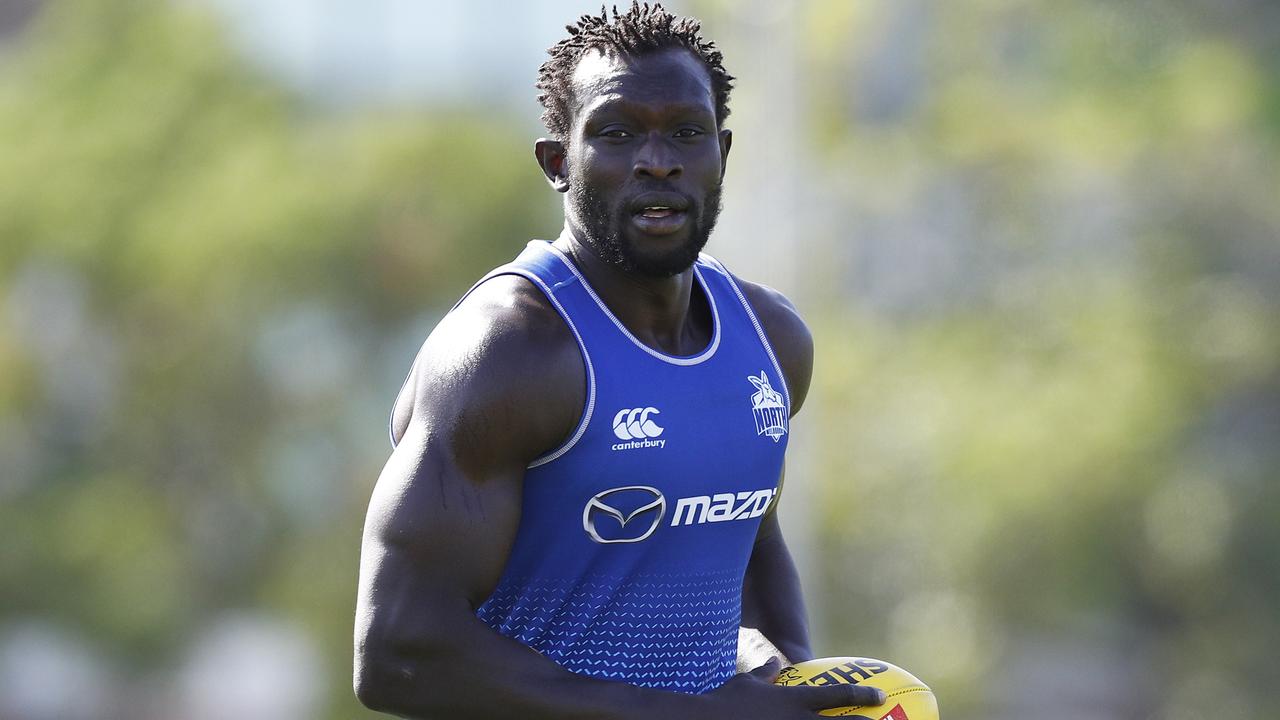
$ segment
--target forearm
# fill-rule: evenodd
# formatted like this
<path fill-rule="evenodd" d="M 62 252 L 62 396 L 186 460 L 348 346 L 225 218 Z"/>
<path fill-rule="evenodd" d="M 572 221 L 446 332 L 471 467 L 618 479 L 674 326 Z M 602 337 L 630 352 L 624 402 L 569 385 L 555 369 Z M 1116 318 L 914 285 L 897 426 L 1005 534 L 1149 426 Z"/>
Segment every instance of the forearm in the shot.
<path fill-rule="evenodd" d="M 371 709 L 417 720 L 435 719 L 478 720 L 509 718 L 524 720 L 646 720 L 653 717 L 687 720 L 711 716 L 703 713 L 704 698 L 587 677 L 570 672 L 522 643 L 500 635 L 473 617 L 454 622 L 449 630 L 427 642 L 399 643 L 394 651 L 384 649 L 357 651 L 357 695 Z"/>
<path fill-rule="evenodd" d="M 813 658 L 808 635 L 807 618 L 799 574 L 780 532 L 772 532 L 761 537 L 754 548 L 743 589 L 743 626 L 756 628 L 793 663 Z"/>

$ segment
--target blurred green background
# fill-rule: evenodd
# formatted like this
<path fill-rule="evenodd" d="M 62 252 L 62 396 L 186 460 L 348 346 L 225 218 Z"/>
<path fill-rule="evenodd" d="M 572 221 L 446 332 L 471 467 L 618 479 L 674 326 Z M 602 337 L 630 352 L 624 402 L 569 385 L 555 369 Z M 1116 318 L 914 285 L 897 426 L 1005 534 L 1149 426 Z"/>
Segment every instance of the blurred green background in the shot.
<path fill-rule="evenodd" d="M 670 7 L 700 17 L 739 80 L 728 125 L 736 131 L 722 220 L 709 249 L 738 272 L 791 294 L 813 327 L 818 351 L 814 390 L 795 427 L 783 522 L 803 570 L 819 654 L 869 654 L 906 666 L 935 687 L 946 718 L 1280 718 L 1280 7 L 1265 1 L 818 0 L 803 2 L 688 1 Z M 528 238 L 557 234 L 560 208 L 531 159 L 538 114 L 532 83 L 540 55 L 591 2 L 453 3 L 400 0 L 0 0 L 0 719 L 9 720 L 370 718 L 350 692 L 352 618 L 360 534 L 368 494 L 389 452 L 384 419 L 414 352 L 441 314 L 484 271 L 514 255 Z"/>

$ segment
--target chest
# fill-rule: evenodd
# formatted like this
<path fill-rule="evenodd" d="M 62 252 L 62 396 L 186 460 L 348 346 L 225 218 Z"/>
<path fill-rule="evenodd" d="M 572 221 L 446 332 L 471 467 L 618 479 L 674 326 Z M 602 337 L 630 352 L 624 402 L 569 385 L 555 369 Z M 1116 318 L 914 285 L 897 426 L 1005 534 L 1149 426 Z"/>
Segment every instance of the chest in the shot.
<path fill-rule="evenodd" d="M 732 361 L 727 352 L 723 361 L 696 368 L 649 367 L 641 376 L 631 376 L 617 368 L 597 373 L 593 408 L 582 435 L 566 455 L 528 473 L 524 491 L 525 517 L 560 517 L 555 526 L 569 531 L 572 540 L 584 547 L 605 545 L 685 552 L 692 546 L 721 543 L 739 546 L 753 538 L 760 519 L 775 497 L 787 441 L 786 399 L 775 388 L 781 380 L 751 361 Z"/>

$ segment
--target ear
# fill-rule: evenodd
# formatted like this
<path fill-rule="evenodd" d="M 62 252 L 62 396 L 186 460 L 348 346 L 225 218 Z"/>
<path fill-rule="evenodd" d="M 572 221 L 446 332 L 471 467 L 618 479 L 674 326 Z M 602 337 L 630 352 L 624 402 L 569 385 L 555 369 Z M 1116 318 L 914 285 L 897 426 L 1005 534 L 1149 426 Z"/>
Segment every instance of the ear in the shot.
<path fill-rule="evenodd" d="M 569 188 L 566 166 L 566 154 L 564 144 L 560 141 L 544 138 L 540 138 L 535 142 L 534 153 L 538 163 L 552 188 L 561 193 L 567 192 Z"/>
<path fill-rule="evenodd" d="M 727 160 L 732 144 L 732 131 L 727 129 L 723 129 L 719 131 L 718 136 L 721 152 L 721 165 L 720 178 L 723 180 L 727 167 Z"/>

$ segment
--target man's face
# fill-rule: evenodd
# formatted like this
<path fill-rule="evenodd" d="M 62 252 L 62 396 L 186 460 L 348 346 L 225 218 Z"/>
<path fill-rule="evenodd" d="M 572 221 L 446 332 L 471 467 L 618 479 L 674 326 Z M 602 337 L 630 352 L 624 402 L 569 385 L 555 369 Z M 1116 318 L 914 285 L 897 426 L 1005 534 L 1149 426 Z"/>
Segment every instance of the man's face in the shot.
<path fill-rule="evenodd" d="M 571 82 L 577 109 L 566 147 L 568 190 L 566 212 L 570 223 L 601 258 L 626 270 L 648 276 L 667 277 L 689 269 L 707 240 L 720 211 L 720 188 L 730 135 L 717 129 L 710 77 L 702 63 L 689 51 L 672 49 L 637 58 L 621 58 L 590 50 L 581 60 Z"/>

